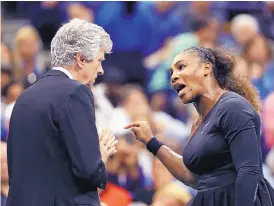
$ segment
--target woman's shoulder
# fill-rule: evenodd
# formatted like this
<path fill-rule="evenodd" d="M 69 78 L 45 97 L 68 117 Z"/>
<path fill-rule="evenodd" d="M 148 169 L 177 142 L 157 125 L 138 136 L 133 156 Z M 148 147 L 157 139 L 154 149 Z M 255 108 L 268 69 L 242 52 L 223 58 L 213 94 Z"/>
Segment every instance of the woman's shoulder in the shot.
<path fill-rule="evenodd" d="M 240 95 L 234 92 L 228 91 L 222 96 L 219 102 L 218 107 L 219 111 L 234 112 L 238 113 L 239 112 L 247 111 L 252 113 L 255 114 L 256 112 L 252 105 L 249 103 L 247 99 Z"/>
<path fill-rule="evenodd" d="M 248 102 L 249 101 L 240 95 L 233 92 L 226 92 L 222 97 L 216 106 L 217 108 L 216 117 L 217 115 L 217 124 L 234 126 L 236 127 L 247 121 L 252 120 L 257 124 L 259 125 L 261 121 L 260 117 L 256 110 L 255 111 L 254 107 Z"/>

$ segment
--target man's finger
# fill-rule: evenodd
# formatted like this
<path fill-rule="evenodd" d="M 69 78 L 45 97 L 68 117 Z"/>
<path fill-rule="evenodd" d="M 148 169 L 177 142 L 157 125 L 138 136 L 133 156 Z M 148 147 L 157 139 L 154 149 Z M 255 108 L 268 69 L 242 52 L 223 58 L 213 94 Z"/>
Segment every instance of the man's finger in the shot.
<path fill-rule="evenodd" d="M 114 141 L 112 141 L 109 145 L 109 147 L 115 147 L 117 145 L 118 141 L 119 140 L 114 139 Z"/>
<path fill-rule="evenodd" d="M 99 140 L 101 140 L 104 136 L 107 131 L 107 129 L 103 128 L 104 129 L 100 129 L 99 132 Z"/>
<path fill-rule="evenodd" d="M 108 150 L 109 155 L 115 154 L 113 153 L 116 151 L 117 151 L 115 147 L 113 147 Z"/>
<path fill-rule="evenodd" d="M 113 135 L 112 138 L 108 139 L 107 143 L 105 144 L 109 147 L 111 147 L 111 146 L 115 140 L 115 137 Z"/>
<path fill-rule="evenodd" d="M 117 140 L 116 140 L 112 143 L 111 147 L 113 147 L 117 145 L 119 141 Z"/>
<path fill-rule="evenodd" d="M 117 150 L 115 149 L 110 155 L 110 156 L 115 154 L 116 152 L 117 154 Z"/>
<path fill-rule="evenodd" d="M 101 141 L 101 142 L 104 146 L 108 140 L 108 132 L 107 132 L 102 136 Z"/>

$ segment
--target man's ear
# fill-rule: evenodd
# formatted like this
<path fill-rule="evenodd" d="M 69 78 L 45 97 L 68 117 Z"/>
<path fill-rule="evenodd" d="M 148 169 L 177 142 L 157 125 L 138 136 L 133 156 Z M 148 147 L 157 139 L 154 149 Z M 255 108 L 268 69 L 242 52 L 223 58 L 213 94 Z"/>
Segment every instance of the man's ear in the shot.
<path fill-rule="evenodd" d="M 85 61 L 84 56 L 82 54 L 78 53 L 77 52 L 76 56 L 75 60 L 76 58 L 76 63 L 79 68 L 83 68 Z"/>
<path fill-rule="evenodd" d="M 212 69 L 212 64 L 208 62 L 204 64 L 204 76 L 207 76 L 211 73 Z"/>

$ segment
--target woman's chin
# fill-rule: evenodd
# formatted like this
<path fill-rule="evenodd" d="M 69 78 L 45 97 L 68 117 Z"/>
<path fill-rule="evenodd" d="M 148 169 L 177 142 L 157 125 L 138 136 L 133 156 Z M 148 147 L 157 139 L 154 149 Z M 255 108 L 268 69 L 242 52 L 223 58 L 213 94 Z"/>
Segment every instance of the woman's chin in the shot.
<path fill-rule="evenodd" d="M 188 95 L 184 95 L 180 97 L 181 100 L 183 104 L 186 104 L 193 103 L 193 99 L 187 96 Z"/>

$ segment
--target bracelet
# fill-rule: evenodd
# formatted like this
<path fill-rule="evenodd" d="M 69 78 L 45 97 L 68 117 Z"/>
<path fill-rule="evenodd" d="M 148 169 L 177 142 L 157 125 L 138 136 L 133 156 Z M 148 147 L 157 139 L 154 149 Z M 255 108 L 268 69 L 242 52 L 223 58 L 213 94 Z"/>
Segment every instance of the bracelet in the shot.
<path fill-rule="evenodd" d="M 160 148 L 163 144 L 154 137 L 147 143 L 146 147 L 147 149 L 147 150 L 151 152 L 155 157 L 157 153 Z"/>

